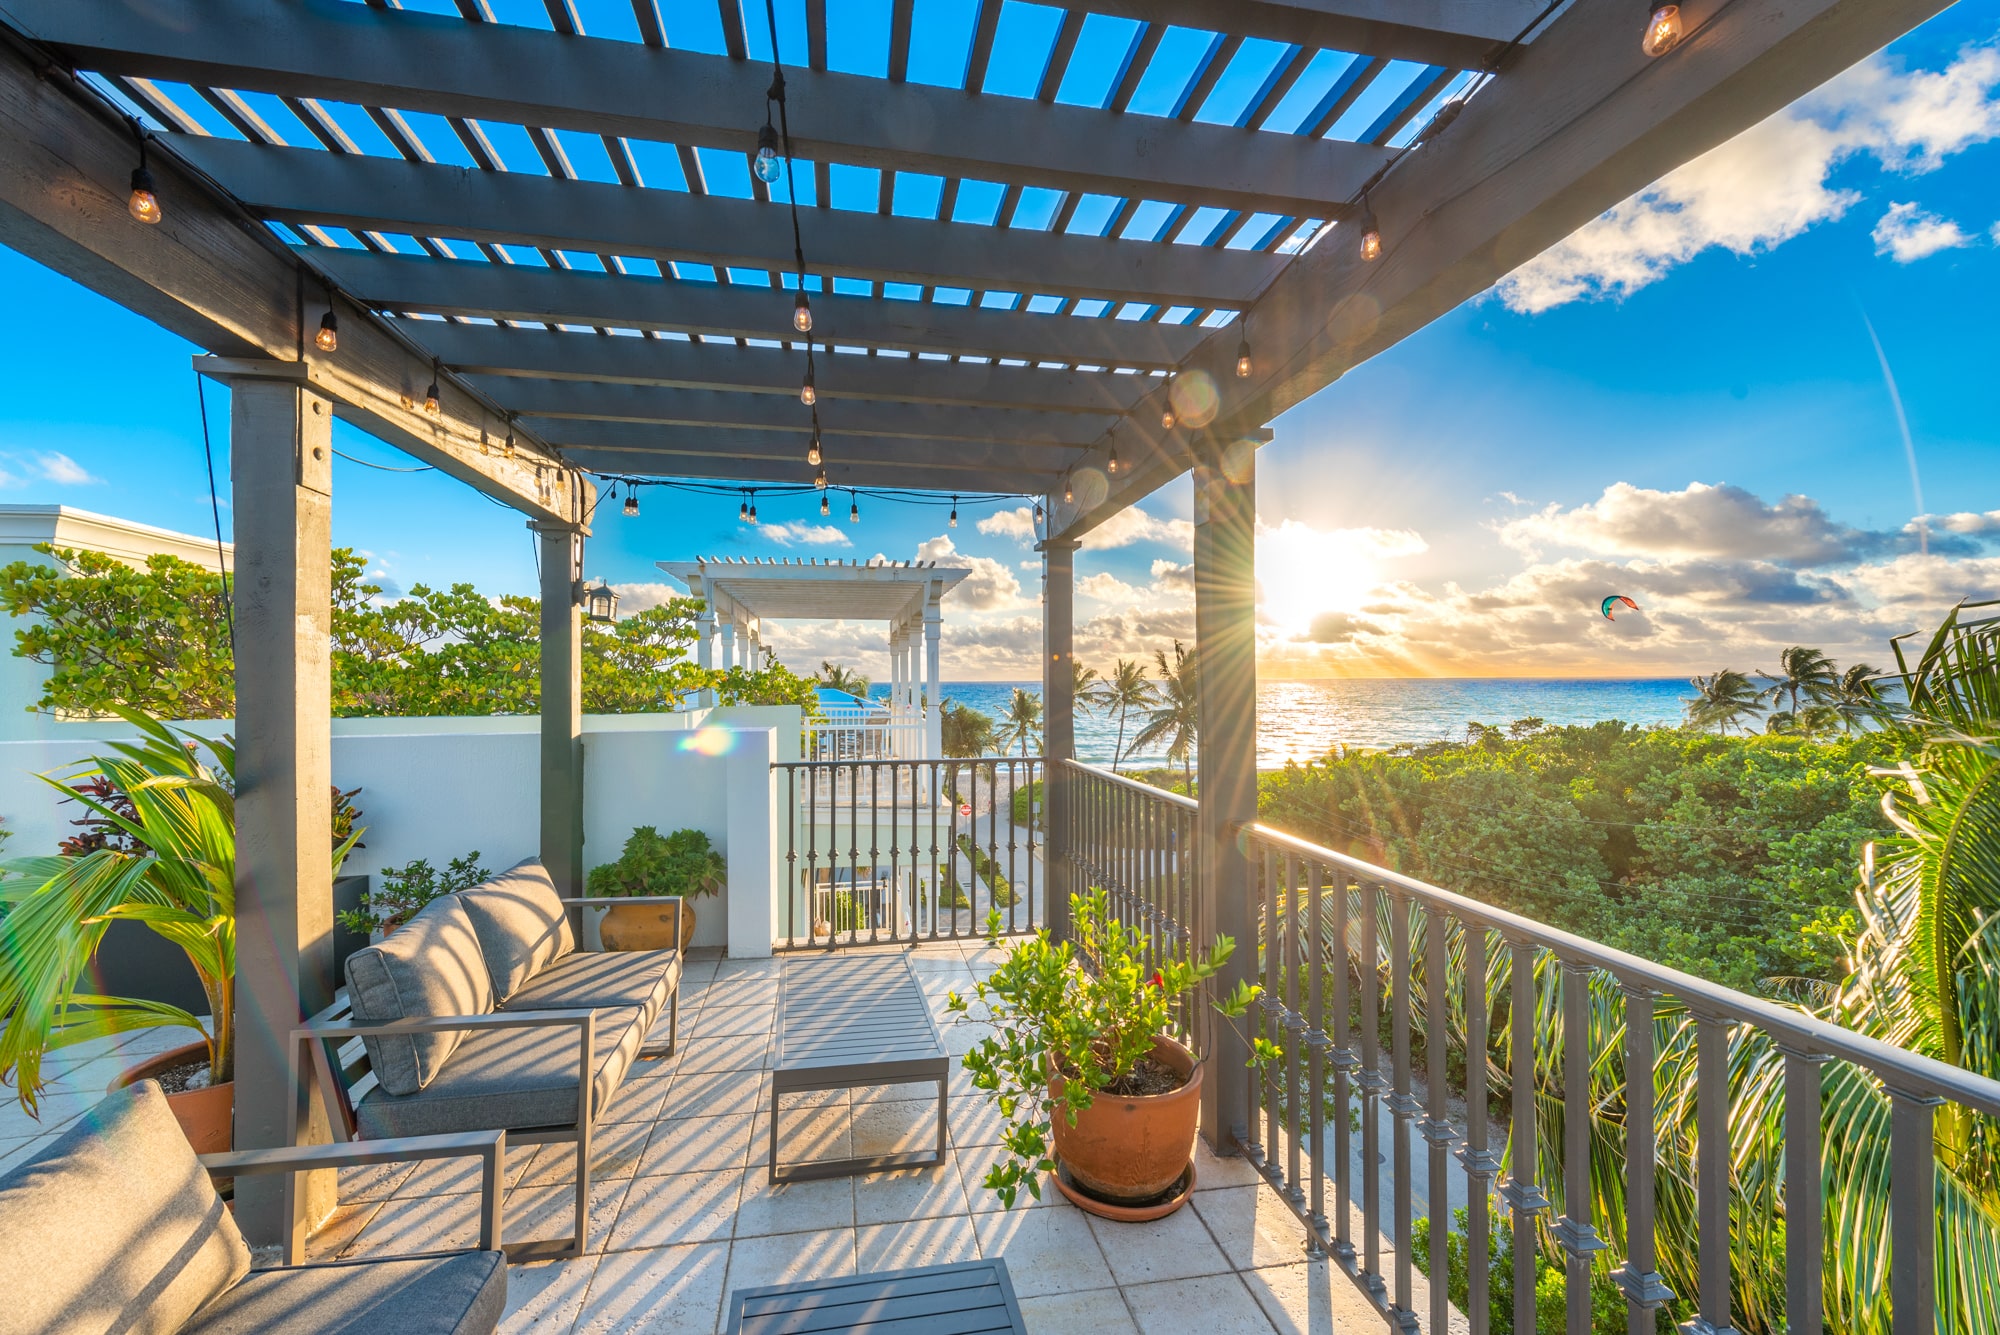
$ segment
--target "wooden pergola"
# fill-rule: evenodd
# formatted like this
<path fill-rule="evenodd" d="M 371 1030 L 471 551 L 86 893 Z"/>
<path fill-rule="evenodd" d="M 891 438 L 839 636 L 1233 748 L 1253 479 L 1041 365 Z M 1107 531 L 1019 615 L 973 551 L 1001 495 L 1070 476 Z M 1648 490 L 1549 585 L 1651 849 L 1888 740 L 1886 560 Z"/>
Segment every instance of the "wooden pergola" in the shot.
<path fill-rule="evenodd" d="M 1641 52 L 1648 0 L 1080 0 L 1034 43 L 1003 41 L 1008 5 L 980 0 L 960 69 L 917 68 L 914 0 L 893 0 L 879 73 L 832 70 L 824 0 L 805 0 L 803 33 L 778 32 L 799 240 L 784 184 L 720 169 L 758 151 L 773 82 L 762 5 L 719 0 L 720 51 L 669 47 L 680 0 L 583 5 L 620 18 L 617 35 L 589 35 L 574 0 L 546 0 L 546 24 L 502 25 L 484 0 L 438 16 L 378 0 L 0 0 L 0 240 L 204 347 L 203 372 L 232 384 L 240 767 L 238 1148 L 283 1143 L 284 1032 L 322 998 L 330 934 L 327 856 L 330 419 L 337 416 L 523 513 L 543 540 L 543 858 L 566 893 L 581 879 L 578 579 L 599 474 L 806 486 L 823 466 L 830 486 L 1025 493 L 1043 498 L 1048 755 L 1071 755 L 1072 552 L 1089 529 L 1183 473 L 1195 473 L 1197 637 L 1202 665 L 1201 805 L 1211 928 L 1243 938 L 1247 864 L 1226 832 L 1254 814 L 1254 474 L 1266 423 L 1677 166 L 1779 109 L 1944 7 L 1946 0 L 1688 0 L 1677 7 L 1686 38 L 1657 59 Z M 799 398 L 808 345 L 791 321 L 800 284 L 810 300 L 822 464 L 807 461 L 816 419 Z M 1224 1050 L 1203 1090 L 1211 1110 L 1241 1107 L 1242 1064 Z M 127 213 L 141 141 L 162 217 L 154 226 Z M 248 1233 L 275 1237 L 276 1206 L 248 1183 L 238 1209 Z M 1092 16 L 1128 24 L 1108 60 Z M 1061 900 L 1064 849 L 1050 848 L 1052 886 Z M 1051 784 L 1051 829 L 1061 829 L 1063 786 Z M 331 314 L 338 348 L 317 346 Z"/>

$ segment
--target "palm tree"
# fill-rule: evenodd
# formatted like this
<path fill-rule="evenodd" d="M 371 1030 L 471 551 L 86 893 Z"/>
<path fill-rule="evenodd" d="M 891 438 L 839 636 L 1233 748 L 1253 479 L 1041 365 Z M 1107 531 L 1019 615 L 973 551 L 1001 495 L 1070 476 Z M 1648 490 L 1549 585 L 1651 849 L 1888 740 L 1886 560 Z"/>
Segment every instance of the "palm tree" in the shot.
<path fill-rule="evenodd" d="M 1712 674 L 1694 676 L 1689 682 L 1698 696 L 1683 701 L 1688 726 L 1702 730 L 1712 726 L 1725 735 L 1731 726 L 1742 725 L 1747 729 L 1746 720 L 1760 712 L 1763 692 L 1753 685 L 1744 673 L 1733 670 L 1723 670 Z"/>
<path fill-rule="evenodd" d="M 1077 709 L 1089 712 L 1100 706 L 1102 678 L 1096 669 L 1084 666 L 1072 656 L 1071 660 L 1072 682 L 1072 698 Z"/>
<path fill-rule="evenodd" d="M 1763 692 L 1774 706 L 1781 700 L 1789 701 L 1789 711 L 1796 717 L 1800 712 L 1802 695 L 1809 704 L 1825 703 L 1834 696 L 1838 688 L 1834 664 L 1823 652 L 1806 646 L 1792 646 L 1781 652 L 1779 670 L 1775 673 L 1759 673 L 1772 684 Z"/>
<path fill-rule="evenodd" d="M 1019 741 L 1022 756 L 1027 756 L 1030 740 L 1040 744 L 1043 713 L 1043 702 L 1039 695 L 1016 687 L 1013 692 L 1008 713 L 1000 724 L 998 739 L 1003 749 Z"/>
<path fill-rule="evenodd" d="M 1838 678 L 1830 704 L 1838 713 L 1842 726 L 1850 731 L 1870 723 L 1880 723 L 1885 719 L 1886 709 L 1878 681 L 1881 674 L 1868 663 L 1856 663 L 1848 667 Z"/>
<path fill-rule="evenodd" d="M 854 669 L 823 660 L 817 681 L 830 689 L 842 692 L 866 701 L 872 683 L 870 678 Z"/>
<path fill-rule="evenodd" d="M 1133 739 L 1133 750 L 1164 741 L 1168 760 L 1182 762 L 1190 793 L 1193 789 L 1192 757 L 1199 730 L 1199 650 L 1188 651 L 1179 640 L 1174 640 L 1171 661 L 1165 651 L 1154 651 L 1160 677 L 1158 706 L 1150 712 L 1147 723 Z"/>
<path fill-rule="evenodd" d="M 947 697 L 942 701 L 940 718 L 942 751 L 947 758 L 972 758 L 988 754 L 997 749 L 997 730 L 993 719 L 980 711 L 960 704 Z"/>
<path fill-rule="evenodd" d="M 1115 711 L 1118 719 L 1118 734 L 1114 749 L 1113 768 L 1115 773 L 1124 753 L 1124 738 L 1129 711 L 1149 708 L 1155 700 L 1155 691 L 1142 661 L 1119 659 L 1112 675 L 1104 680 L 1098 692 L 1098 700 L 1106 712 Z"/>

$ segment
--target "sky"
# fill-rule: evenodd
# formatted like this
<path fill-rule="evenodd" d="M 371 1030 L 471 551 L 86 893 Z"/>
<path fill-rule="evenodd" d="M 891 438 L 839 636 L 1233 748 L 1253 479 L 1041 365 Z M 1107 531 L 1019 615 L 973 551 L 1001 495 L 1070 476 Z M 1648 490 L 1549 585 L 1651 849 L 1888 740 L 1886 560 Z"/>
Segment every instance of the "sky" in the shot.
<path fill-rule="evenodd" d="M 1793 642 L 1886 665 L 1889 636 L 1930 625 L 1959 598 L 2000 596 L 2000 344 L 2000 0 L 1966 0 L 1779 114 L 1624 202 L 1478 297 L 1281 417 L 1258 457 L 1260 673 L 1265 676 L 1657 676 L 1767 667 Z M 211 532 L 210 461 L 228 536 L 227 391 L 207 384 L 208 449 L 188 343 L 3 247 L 0 251 L 0 503 L 60 503 L 198 534 Z M 973 570 L 946 604 L 945 679 L 1027 679 L 1039 674 L 1041 576 L 1023 503 L 922 507 L 863 500 L 860 523 L 846 523 L 846 497 L 822 520 L 812 497 L 765 498 L 756 527 L 738 522 L 736 499 L 648 490 L 639 517 L 600 519 L 587 550 L 588 575 L 622 587 L 629 608 L 675 593 L 652 563 L 698 555 L 934 559 Z M 336 425 L 334 539 L 366 553 L 384 596 L 463 581 L 493 595 L 534 589 L 534 557 L 522 517 L 433 472 L 357 431 Z M 1184 478 L 1097 530 L 1078 557 L 1078 654 L 1099 667 L 1192 637 L 1190 490 Z M 880 627 L 795 622 L 766 628 L 783 661 L 808 670 L 828 658 L 886 671 Z M 1597 607 L 1611 593 L 1640 605 L 1606 622 Z M 1014 92 L 1000 60 L 988 92 Z"/>

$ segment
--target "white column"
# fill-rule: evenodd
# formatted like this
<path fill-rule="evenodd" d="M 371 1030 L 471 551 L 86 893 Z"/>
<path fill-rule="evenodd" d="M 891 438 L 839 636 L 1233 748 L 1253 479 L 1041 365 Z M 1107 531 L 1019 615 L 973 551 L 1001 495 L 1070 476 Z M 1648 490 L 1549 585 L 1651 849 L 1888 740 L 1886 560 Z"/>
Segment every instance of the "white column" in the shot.
<path fill-rule="evenodd" d="M 720 667 L 725 670 L 735 665 L 736 645 L 736 629 L 733 616 L 727 616 L 719 621 L 720 643 Z"/>
<path fill-rule="evenodd" d="M 941 610 L 941 592 L 934 583 L 927 601 L 924 617 L 926 704 L 924 715 L 924 757 L 937 758 L 941 756 L 941 683 L 940 650 L 942 617 Z"/>
<path fill-rule="evenodd" d="M 698 666 L 705 671 L 712 670 L 714 661 L 714 642 L 716 623 L 713 607 L 704 602 L 704 608 L 696 617 Z M 703 706 L 713 706 L 716 702 L 715 693 L 705 688 L 698 694 L 698 703 Z"/>
<path fill-rule="evenodd" d="M 903 692 L 902 688 L 904 664 L 900 627 L 892 622 L 889 639 L 890 681 L 888 723 L 889 754 L 893 757 L 900 757 L 900 726 L 903 707 Z"/>
<path fill-rule="evenodd" d="M 752 620 L 747 627 L 747 667 L 753 672 L 762 668 L 761 626 L 759 622 Z"/>

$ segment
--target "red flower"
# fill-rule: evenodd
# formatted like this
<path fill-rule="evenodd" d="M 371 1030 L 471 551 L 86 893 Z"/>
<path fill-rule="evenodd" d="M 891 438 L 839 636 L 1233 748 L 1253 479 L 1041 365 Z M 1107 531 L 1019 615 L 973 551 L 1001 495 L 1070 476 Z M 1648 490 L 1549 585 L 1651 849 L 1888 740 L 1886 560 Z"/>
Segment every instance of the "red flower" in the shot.
<path fill-rule="evenodd" d="M 1152 975 L 1149 981 L 1150 986 L 1157 989 L 1164 989 L 1164 980 L 1160 971 L 1156 970 Z"/>

